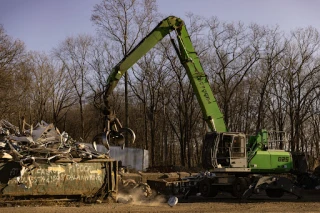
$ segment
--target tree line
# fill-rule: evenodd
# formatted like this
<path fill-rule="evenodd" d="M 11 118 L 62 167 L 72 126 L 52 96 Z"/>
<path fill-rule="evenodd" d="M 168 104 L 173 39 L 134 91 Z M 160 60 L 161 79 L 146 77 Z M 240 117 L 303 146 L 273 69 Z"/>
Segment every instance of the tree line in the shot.
<path fill-rule="evenodd" d="M 302 152 L 308 154 L 311 169 L 319 156 L 320 126 L 320 59 L 319 55 L 320 41 L 318 30 L 312 27 L 294 29 L 289 33 L 285 33 L 277 26 L 246 25 L 240 22 L 224 22 L 215 17 L 205 18 L 189 12 L 184 20 L 191 38 L 211 85 L 212 90 L 223 113 L 225 122 L 229 131 L 255 134 L 260 128 L 288 132 L 289 148 L 292 152 Z M 68 37 L 49 53 L 27 51 L 23 42 L 12 38 L 6 34 L 4 27 L 0 26 L 0 74 L 2 78 L 0 86 L 0 118 L 5 119 L 20 127 L 22 117 L 28 123 L 33 125 L 42 120 L 53 124 L 61 131 L 66 131 L 75 139 L 90 142 L 95 135 L 103 131 L 103 116 L 96 103 L 102 102 L 100 95 L 105 89 L 107 78 L 113 67 L 135 47 L 164 17 L 159 13 L 156 0 L 103 0 L 94 6 L 91 19 L 97 30 L 95 35 L 80 35 Z M 133 66 L 114 91 L 111 102 L 120 120 L 136 132 L 137 138 L 136 143 L 129 146 L 150 150 L 150 165 L 155 166 L 178 165 L 188 167 L 201 166 L 201 147 L 206 128 L 200 108 L 186 74 L 173 48 L 169 38 L 165 38 Z"/>

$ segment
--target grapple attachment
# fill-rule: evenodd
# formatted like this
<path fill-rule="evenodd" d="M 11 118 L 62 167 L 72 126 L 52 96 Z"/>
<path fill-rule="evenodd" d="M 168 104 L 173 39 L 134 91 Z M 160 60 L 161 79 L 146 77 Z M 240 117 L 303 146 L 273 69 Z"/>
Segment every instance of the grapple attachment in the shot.
<path fill-rule="evenodd" d="M 122 126 L 118 118 L 117 119 L 114 113 L 113 113 L 108 116 L 107 124 L 105 129 L 104 132 L 99 134 L 95 136 L 93 140 L 92 145 L 97 152 L 97 144 L 101 144 L 105 146 L 109 151 L 110 149 L 110 144 L 123 147 L 121 148 L 123 149 L 124 148 L 126 139 L 129 143 L 134 143 L 136 136 L 133 130 L 129 128 L 123 127 Z"/>

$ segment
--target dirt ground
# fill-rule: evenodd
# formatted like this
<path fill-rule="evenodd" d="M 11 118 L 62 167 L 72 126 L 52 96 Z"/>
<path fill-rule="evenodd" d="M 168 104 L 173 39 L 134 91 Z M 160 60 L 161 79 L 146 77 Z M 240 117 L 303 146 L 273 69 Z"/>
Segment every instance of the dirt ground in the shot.
<path fill-rule="evenodd" d="M 58 213 L 62 212 L 67 213 L 74 213 L 72 212 L 82 213 L 114 212 L 183 212 L 254 212 L 320 212 L 320 202 L 303 203 L 299 202 L 295 203 L 289 202 L 270 202 L 248 203 L 244 204 L 240 203 L 212 202 L 204 202 L 202 203 L 179 203 L 175 206 L 171 207 L 165 204 L 162 204 L 158 206 L 138 205 L 124 204 L 103 204 L 86 206 L 76 207 L 45 206 L 35 207 L 10 207 L 0 208 L 0 211 L 4 213 L 26 213 L 30 212 L 37 213 Z"/>
<path fill-rule="evenodd" d="M 110 212 L 180 212 L 238 212 L 287 212 L 320 212 L 320 195 L 312 195 L 306 196 L 302 199 L 298 200 L 293 196 L 287 195 L 280 199 L 270 199 L 263 195 L 255 196 L 244 202 L 240 202 L 240 201 L 227 195 L 220 194 L 217 198 L 206 199 L 201 197 L 189 197 L 188 201 L 178 197 L 179 201 L 176 206 L 170 207 L 165 198 L 161 197 L 155 200 L 149 201 L 136 201 L 129 203 L 112 203 L 103 202 L 99 204 L 86 204 L 79 202 L 70 202 L 62 204 L 61 202 L 51 203 L 49 205 L 40 201 L 31 204 L 23 203 L 16 203 L 8 202 L 0 208 L 0 212 L 5 213 L 26 213 L 30 212 L 37 213 L 58 213 L 62 212 L 67 213 L 87 213 Z"/>

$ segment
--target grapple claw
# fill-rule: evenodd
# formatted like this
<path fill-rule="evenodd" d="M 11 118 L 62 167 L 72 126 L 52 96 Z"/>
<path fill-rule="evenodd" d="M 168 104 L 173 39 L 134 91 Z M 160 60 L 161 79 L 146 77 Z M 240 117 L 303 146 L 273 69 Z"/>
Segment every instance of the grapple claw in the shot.
<path fill-rule="evenodd" d="M 128 140 L 129 139 L 131 139 L 127 142 L 132 143 L 134 143 L 136 138 L 136 136 L 133 130 L 129 128 L 127 128 L 123 127 L 125 128 L 120 128 L 118 132 L 125 137 L 127 133 L 129 136 Z"/>

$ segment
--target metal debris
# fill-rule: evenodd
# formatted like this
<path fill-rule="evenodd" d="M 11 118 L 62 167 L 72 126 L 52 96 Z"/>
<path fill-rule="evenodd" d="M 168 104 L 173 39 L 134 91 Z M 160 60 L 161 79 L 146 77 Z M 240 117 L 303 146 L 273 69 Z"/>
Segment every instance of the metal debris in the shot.
<path fill-rule="evenodd" d="M 168 205 L 172 207 L 176 205 L 178 202 L 178 198 L 174 196 L 173 196 L 171 197 L 170 197 L 168 201 Z"/>
<path fill-rule="evenodd" d="M 52 124 L 48 124 L 43 121 L 39 123 L 34 127 L 32 127 L 28 130 L 24 130 L 21 133 L 18 128 L 5 120 L 0 120 L 0 158 L 12 159 L 16 161 L 20 161 L 21 166 L 28 168 L 33 167 L 37 167 L 37 161 L 50 163 L 53 161 L 60 159 L 71 159 L 75 158 L 90 159 L 108 159 L 110 155 L 98 152 L 89 144 L 78 142 L 69 137 L 66 132 L 60 133 L 58 129 Z"/>

